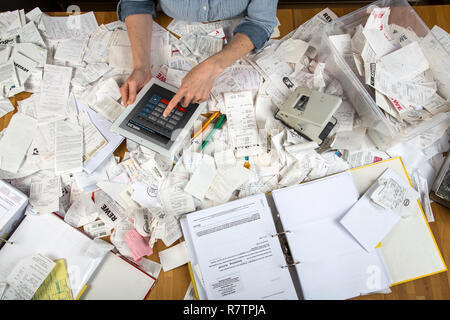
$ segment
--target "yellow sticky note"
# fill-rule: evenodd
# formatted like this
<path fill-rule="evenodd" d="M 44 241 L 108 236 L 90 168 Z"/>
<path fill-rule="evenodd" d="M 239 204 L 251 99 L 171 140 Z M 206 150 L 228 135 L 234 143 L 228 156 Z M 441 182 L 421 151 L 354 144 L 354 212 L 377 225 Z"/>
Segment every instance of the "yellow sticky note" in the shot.
<path fill-rule="evenodd" d="M 70 283 L 65 259 L 55 260 L 56 265 L 33 296 L 32 300 L 73 300 L 72 291 L 70 287 Z"/>

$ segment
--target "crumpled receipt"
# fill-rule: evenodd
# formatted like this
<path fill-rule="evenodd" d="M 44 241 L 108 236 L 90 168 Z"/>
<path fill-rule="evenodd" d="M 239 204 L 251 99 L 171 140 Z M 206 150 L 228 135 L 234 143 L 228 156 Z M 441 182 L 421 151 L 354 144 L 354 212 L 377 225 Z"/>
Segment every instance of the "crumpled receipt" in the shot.
<path fill-rule="evenodd" d="M 412 188 L 403 187 L 397 182 L 394 179 L 390 178 L 388 179 L 381 179 L 378 181 L 379 185 L 375 190 L 370 197 L 371 200 L 377 204 L 387 209 L 390 209 L 404 218 L 414 213 L 414 207 L 413 203 L 415 203 L 419 197 L 419 194 Z"/>

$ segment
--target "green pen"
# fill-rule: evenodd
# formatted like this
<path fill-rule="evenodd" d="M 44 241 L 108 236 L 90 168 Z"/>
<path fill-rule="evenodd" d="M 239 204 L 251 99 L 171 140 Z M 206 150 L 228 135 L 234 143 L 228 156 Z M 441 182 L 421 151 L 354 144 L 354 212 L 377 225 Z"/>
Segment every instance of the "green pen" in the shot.
<path fill-rule="evenodd" d="M 226 116 L 224 113 L 219 119 L 207 137 L 203 142 L 200 148 L 200 151 L 204 149 L 204 148 L 211 139 L 216 130 L 221 128 L 226 121 Z"/>

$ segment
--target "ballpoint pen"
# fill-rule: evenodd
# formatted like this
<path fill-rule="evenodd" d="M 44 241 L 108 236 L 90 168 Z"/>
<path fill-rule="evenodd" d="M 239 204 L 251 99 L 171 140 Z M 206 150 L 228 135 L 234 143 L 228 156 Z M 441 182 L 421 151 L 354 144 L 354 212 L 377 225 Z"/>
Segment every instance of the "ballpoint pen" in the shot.
<path fill-rule="evenodd" d="M 204 148 L 211 139 L 216 130 L 221 128 L 226 121 L 226 115 L 223 114 L 219 119 L 212 130 L 211 131 L 203 142 L 200 148 L 200 151 L 204 149 Z"/>
<path fill-rule="evenodd" d="M 221 114 L 220 113 L 219 111 L 215 111 L 215 112 L 211 114 L 211 115 L 205 123 L 203 123 L 201 129 L 200 129 L 196 132 L 194 134 L 191 140 L 191 142 L 203 132 L 214 119 L 216 119 L 217 116 Z"/>

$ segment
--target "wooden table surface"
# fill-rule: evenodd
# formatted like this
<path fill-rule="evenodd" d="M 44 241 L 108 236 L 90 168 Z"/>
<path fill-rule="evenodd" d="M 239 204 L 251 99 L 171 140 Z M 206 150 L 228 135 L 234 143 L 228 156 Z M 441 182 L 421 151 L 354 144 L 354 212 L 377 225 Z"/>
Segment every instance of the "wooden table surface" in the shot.
<path fill-rule="evenodd" d="M 392 293 L 385 295 L 379 294 L 360 297 L 355 299 L 378 299 L 385 300 L 408 299 L 450 299 L 450 281 L 449 272 L 444 272 L 435 275 L 392 287 Z M 147 299 L 159 300 L 168 299 L 183 299 L 190 282 L 189 272 L 186 265 L 167 272 L 161 271 L 157 282 Z M 450 210 L 433 202 L 432 207 L 436 222 L 429 224 L 446 263 L 450 263 Z M 278 9 L 277 16 L 281 25 L 279 26 L 281 37 L 288 33 L 322 10 L 325 7 L 313 7 L 309 6 L 304 8 L 286 9 Z M 438 25 L 450 33 L 450 5 L 442 5 L 438 6 L 413 6 L 416 11 L 429 28 Z M 94 12 L 99 24 L 105 24 L 117 20 L 116 12 Z M 340 6 L 329 6 L 339 17 L 362 7 L 354 5 Z M 166 248 L 161 241 L 157 241 L 152 254 L 149 259 L 159 262 L 158 252 Z M 159 12 L 156 22 L 165 27 L 169 24 L 172 19 Z M 0 119 L 0 130 L 7 126 L 15 110 Z M 29 97 L 30 93 L 21 93 L 10 99 L 16 107 L 18 101 Z M 115 155 L 122 156 L 126 150 L 125 143 L 116 150 Z M 57 16 L 67 15 L 63 12 L 48 13 Z"/>

